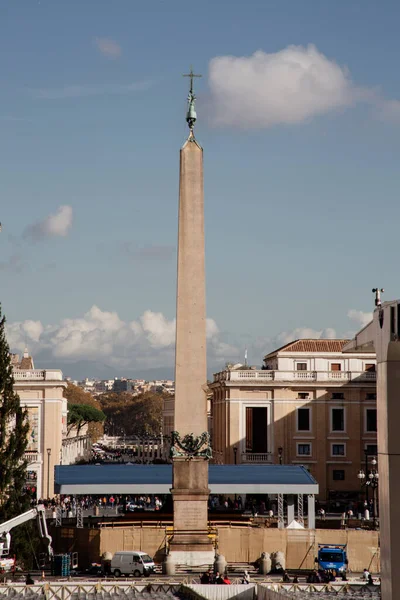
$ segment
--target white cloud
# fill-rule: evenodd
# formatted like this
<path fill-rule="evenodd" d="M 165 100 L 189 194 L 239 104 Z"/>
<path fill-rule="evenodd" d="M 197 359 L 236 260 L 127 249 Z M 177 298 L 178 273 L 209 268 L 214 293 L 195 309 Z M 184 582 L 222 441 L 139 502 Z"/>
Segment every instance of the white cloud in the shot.
<path fill-rule="evenodd" d="M 311 328 L 297 328 L 289 332 L 282 332 L 275 337 L 274 341 L 277 345 L 276 347 L 289 343 L 297 339 L 334 339 L 337 337 L 336 332 L 333 328 L 327 328 L 323 330 L 315 330 Z"/>
<path fill-rule="evenodd" d="M 263 336 L 253 339 L 248 339 L 246 345 L 248 349 L 248 363 L 254 365 L 261 365 L 264 356 L 274 350 L 298 339 L 335 339 L 339 337 L 335 329 L 329 327 L 317 330 L 309 327 L 302 327 L 287 331 L 283 331 L 271 337 Z M 240 362 L 243 362 L 244 347 L 240 355 Z"/>
<path fill-rule="evenodd" d="M 364 312 L 360 310 L 352 309 L 350 309 L 347 314 L 348 318 L 349 318 L 353 321 L 361 328 L 362 328 L 366 325 L 371 321 L 373 317 L 373 313 L 371 312 Z"/>
<path fill-rule="evenodd" d="M 144 331 L 151 346 L 158 348 L 161 347 L 167 347 L 173 345 L 175 341 L 175 330 L 176 324 L 175 319 L 170 321 L 167 320 L 162 313 L 155 313 L 147 309 L 140 319 Z"/>
<path fill-rule="evenodd" d="M 123 321 L 115 311 L 105 311 L 95 305 L 82 316 L 64 319 L 54 325 L 45 325 L 38 321 L 29 320 L 7 324 L 7 336 L 11 350 L 21 352 L 27 344 L 34 358 L 39 355 L 41 364 L 45 361 L 47 368 L 57 367 L 58 363 L 67 364 L 90 361 L 113 368 L 117 374 L 124 370 L 126 374 L 145 369 L 172 368 L 174 363 L 176 319 L 169 319 L 160 312 L 146 310 L 138 319 L 131 321 Z M 340 336 L 333 328 L 317 329 L 306 327 L 283 331 L 274 336 L 248 339 L 237 344 L 237 339 L 227 340 L 227 334 L 221 333 L 215 321 L 208 317 L 207 322 L 207 351 L 209 367 L 221 371 L 227 362 L 235 363 L 244 361 L 244 348 L 248 347 L 248 363 L 254 365 L 261 365 L 264 356 L 269 352 L 297 339 L 330 339 L 352 337 L 352 332 Z M 361 326 L 370 320 L 371 314 L 351 309 L 347 315 Z"/>
<path fill-rule="evenodd" d="M 175 319 L 169 320 L 161 313 L 148 310 L 137 320 L 129 322 L 121 320 L 116 312 L 104 311 L 95 305 L 81 317 L 70 319 L 64 319 L 58 324 L 45 326 L 39 321 L 26 321 L 7 324 L 7 336 L 11 350 L 20 351 L 28 344 L 29 349 L 34 356 L 41 352 L 49 361 L 49 367 L 55 366 L 51 363 L 59 361 L 72 362 L 84 360 L 91 361 L 103 361 L 112 366 L 120 368 L 149 368 L 157 366 L 172 366 L 174 359 L 175 331 Z M 220 338 L 218 327 L 213 319 L 207 319 L 208 356 L 211 363 L 230 360 L 232 356 L 237 354 L 237 349 L 233 346 L 224 343 Z"/>
<path fill-rule="evenodd" d="M 31 95 L 38 99 L 51 100 L 74 98 L 104 95 L 115 95 L 146 91 L 155 83 L 150 80 L 141 81 L 124 84 L 104 84 L 90 85 L 86 84 L 66 85 L 59 88 L 30 89 Z"/>
<path fill-rule="evenodd" d="M 369 90 L 359 88 L 352 82 L 348 69 L 339 65 L 320 52 L 311 44 L 306 47 L 292 45 L 275 53 L 266 53 L 260 50 L 247 57 L 223 56 L 212 58 L 209 67 L 209 84 L 211 89 L 214 124 L 224 126 L 236 126 L 245 128 L 260 127 L 267 127 L 283 123 L 287 124 L 300 123 L 312 117 L 350 106 L 361 100 L 368 99 L 373 93 Z"/>
<path fill-rule="evenodd" d="M 43 220 L 28 226 L 25 230 L 23 236 L 24 238 L 36 241 L 49 237 L 65 237 L 67 236 L 72 225 L 73 215 L 72 207 L 68 205 L 64 205 L 59 207 L 56 213 L 48 215 Z"/>
<path fill-rule="evenodd" d="M 23 330 L 29 339 L 35 342 L 39 342 L 40 336 L 42 335 L 44 328 L 40 321 L 26 320 L 23 326 Z"/>
<path fill-rule="evenodd" d="M 122 52 L 121 46 L 115 41 L 109 38 L 95 38 L 94 43 L 100 53 L 109 58 L 115 59 L 121 56 Z"/>

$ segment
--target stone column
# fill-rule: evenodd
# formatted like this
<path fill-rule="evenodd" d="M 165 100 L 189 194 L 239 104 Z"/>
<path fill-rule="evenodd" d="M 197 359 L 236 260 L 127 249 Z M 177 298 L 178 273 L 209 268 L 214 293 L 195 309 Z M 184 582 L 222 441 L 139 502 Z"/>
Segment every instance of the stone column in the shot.
<path fill-rule="evenodd" d="M 400 530 L 400 438 L 398 430 L 398 425 L 400 416 L 399 393 L 400 371 L 400 342 L 390 342 L 388 347 L 387 361 L 378 362 L 378 411 L 378 443 L 379 457 L 378 461 L 379 479 L 379 509 L 381 548 L 381 582 L 382 600 L 395 600 L 400 597 L 400 583 L 397 571 L 400 558 L 400 551 L 397 537 Z"/>
<path fill-rule="evenodd" d="M 295 518 L 295 514 L 294 497 L 291 493 L 287 497 L 287 521 L 288 525 L 292 523 L 292 522 Z"/>
<path fill-rule="evenodd" d="M 308 497 L 308 529 L 315 529 L 316 525 L 315 516 L 315 498 L 314 494 L 309 494 Z"/>
<path fill-rule="evenodd" d="M 315 529 L 315 498 L 314 494 L 308 494 L 308 508 L 307 513 L 308 521 L 307 519 L 308 525 L 308 529 Z"/>
<path fill-rule="evenodd" d="M 175 562 L 188 565 L 209 564 L 213 562 L 214 554 L 212 544 L 207 534 L 208 520 L 208 455 L 207 411 L 205 387 L 207 381 L 206 360 L 206 329 L 205 284 L 203 173 L 203 151 L 191 132 L 180 153 L 180 188 L 179 211 L 177 300 L 174 427 L 173 442 L 173 486 L 171 490 L 174 504 L 174 533 L 170 545 L 170 551 Z"/>
<path fill-rule="evenodd" d="M 373 321 L 356 334 L 355 339 L 344 347 L 345 352 L 361 351 L 366 352 L 376 352 L 377 366 L 377 399 L 379 499 L 381 579 L 381 592 L 382 600 L 397 600 L 400 596 L 400 579 L 397 574 L 400 557 L 400 549 L 397 538 L 400 527 L 400 437 L 398 431 L 398 423 L 400 416 L 399 389 L 400 375 L 400 301 L 394 301 L 381 303 L 378 289 L 373 290 L 378 293 L 376 299 L 376 308 L 373 315 Z"/>

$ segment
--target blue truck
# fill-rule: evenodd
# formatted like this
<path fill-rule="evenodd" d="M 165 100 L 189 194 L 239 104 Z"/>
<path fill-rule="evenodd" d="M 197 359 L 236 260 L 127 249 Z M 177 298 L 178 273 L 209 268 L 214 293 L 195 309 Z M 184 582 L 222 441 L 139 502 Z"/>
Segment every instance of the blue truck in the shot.
<path fill-rule="evenodd" d="M 333 545 L 329 544 L 318 544 L 318 557 L 314 560 L 318 564 L 318 568 L 323 571 L 327 571 L 334 570 L 338 573 L 346 573 L 348 564 L 347 553 L 347 545 L 337 544 Z"/>

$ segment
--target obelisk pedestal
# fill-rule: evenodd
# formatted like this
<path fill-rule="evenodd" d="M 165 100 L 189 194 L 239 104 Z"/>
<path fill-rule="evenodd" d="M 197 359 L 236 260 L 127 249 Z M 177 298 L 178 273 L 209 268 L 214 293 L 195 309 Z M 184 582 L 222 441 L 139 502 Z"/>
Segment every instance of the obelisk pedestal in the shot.
<path fill-rule="evenodd" d="M 206 355 L 205 261 L 204 238 L 203 150 L 194 137 L 193 128 L 196 118 L 192 80 L 190 90 L 187 118 L 190 134 L 180 152 L 180 175 L 178 253 L 175 383 L 174 431 L 172 435 L 171 453 L 173 460 L 173 478 L 174 530 L 169 550 L 176 563 L 194 566 L 210 564 L 214 561 L 213 545 L 208 535 L 208 460 L 211 455 L 209 443 L 205 386 L 207 382 Z"/>

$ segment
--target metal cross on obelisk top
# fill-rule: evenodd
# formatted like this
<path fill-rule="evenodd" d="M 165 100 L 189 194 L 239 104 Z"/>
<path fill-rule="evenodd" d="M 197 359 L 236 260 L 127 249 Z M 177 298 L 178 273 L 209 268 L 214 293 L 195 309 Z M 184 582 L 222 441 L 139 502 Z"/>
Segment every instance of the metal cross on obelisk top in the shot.
<path fill-rule="evenodd" d="M 195 108 L 195 102 L 196 98 L 193 89 L 193 77 L 203 77 L 199 74 L 194 74 L 192 66 L 190 69 L 190 73 L 182 75 L 185 77 L 190 77 L 190 88 L 188 96 L 188 107 L 186 116 L 186 120 L 188 124 L 190 130 L 190 134 L 189 139 L 194 140 L 193 131 L 194 125 L 197 119 L 197 116 Z"/>
<path fill-rule="evenodd" d="M 193 69 L 192 65 L 188 74 L 183 74 L 184 77 L 190 77 L 190 94 L 193 94 L 193 78 L 196 77 L 198 77 L 199 78 L 203 76 L 200 74 L 194 74 Z"/>

